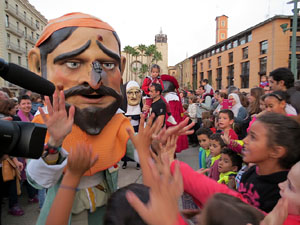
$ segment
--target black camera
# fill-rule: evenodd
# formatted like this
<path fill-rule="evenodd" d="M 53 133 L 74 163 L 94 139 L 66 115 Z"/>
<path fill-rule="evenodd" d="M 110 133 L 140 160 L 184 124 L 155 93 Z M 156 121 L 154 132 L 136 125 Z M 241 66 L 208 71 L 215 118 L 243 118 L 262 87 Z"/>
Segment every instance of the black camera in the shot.
<path fill-rule="evenodd" d="M 44 146 L 44 142 L 47 130 L 46 126 L 41 124 L 27 122 L 13 121 L 0 120 L 0 156 L 6 154 L 12 156 L 30 158 L 38 159 L 42 155 Z"/>
<path fill-rule="evenodd" d="M 25 122 L 13 121 L 6 121 L 0 119 L 0 156 L 7 154 L 11 156 L 23 157 L 28 158 L 39 158 L 42 154 L 44 146 L 44 142 L 47 130 L 46 126 L 41 124 Z M 0 58 L 0 76 L 4 79 L 8 81 L 24 88 L 38 93 L 42 95 L 52 96 L 55 90 L 54 84 L 49 81 L 30 71 L 13 63 L 8 63 L 4 61 L 4 59 Z"/>

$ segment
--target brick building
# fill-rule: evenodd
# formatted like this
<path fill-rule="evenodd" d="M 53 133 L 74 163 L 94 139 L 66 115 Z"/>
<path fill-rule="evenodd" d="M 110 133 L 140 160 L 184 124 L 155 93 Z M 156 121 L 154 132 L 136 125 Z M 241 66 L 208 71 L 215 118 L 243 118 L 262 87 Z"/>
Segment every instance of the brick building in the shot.
<path fill-rule="evenodd" d="M 291 28 L 292 22 L 292 16 L 287 16 L 277 15 L 224 40 L 218 41 L 218 28 L 216 34 L 216 44 L 190 57 L 191 79 L 195 90 L 199 85 L 199 81 L 207 78 L 215 89 L 223 89 L 230 85 L 234 85 L 242 89 L 247 89 L 258 86 L 262 75 L 267 75 L 273 70 L 279 67 L 290 67 L 291 49 L 290 47 L 292 32 L 288 31 L 284 33 L 280 25 L 287 23 Z M 297 32 L 297 58 L 300 58 L 300 33 Z M 221 16 L 225 21 L 227 27 L 227 16 Z M 298 59 L 298 71 L 300 66 Z M 216 22 L 219 21 L 217 16 Z M 299 26 L 298 31 L 300 31 Z M 299 80 L 299 71 L 298 78 Z"/>
<path fill-rule="evenodd" d="M 35 44 L 47 23 L 47 19 L 39 12 L 26 0 L 0 0 L 0 31 L 0 57 L 4 59 L 5 61 L 14 63 L 27 68 L 28 64 L 27 56 L 28 52 Z M 18 88 L 13 85 L 6 82 L 0 78 L 0 86 L 9 86 L 12 88 Z"/>

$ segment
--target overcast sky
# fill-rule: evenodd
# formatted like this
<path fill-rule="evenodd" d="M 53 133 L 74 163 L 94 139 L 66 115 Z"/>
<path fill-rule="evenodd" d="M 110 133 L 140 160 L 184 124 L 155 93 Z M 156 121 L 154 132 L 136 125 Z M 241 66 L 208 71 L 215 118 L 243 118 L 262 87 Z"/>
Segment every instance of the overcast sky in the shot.
<path fill-rule="evenodd" d="M 153 44 L 155 35 L 159 33 L 160 29 L 168 36 L 169 60 L 169 66 L 175 65 L 186 58 L 214 44 L 215 44 L 215 32 L 216 28 L 215 19 L 217 16 L 224 15 L 228 16 L 228 38 L 275 15 L 292 15 L 293 4 L 286 4 L 289 0 L 153 0 L 149 1 L 141 0 L 55 0 L 48 1 L 34 0 L 28 1 L 49 20 L 70 12 L 84 12 L 95 16 L 109 23 L 117 32 L 121 40 L 122 48 L 127 45 L 136 46 L 140 44 L 148 45 Z"/>

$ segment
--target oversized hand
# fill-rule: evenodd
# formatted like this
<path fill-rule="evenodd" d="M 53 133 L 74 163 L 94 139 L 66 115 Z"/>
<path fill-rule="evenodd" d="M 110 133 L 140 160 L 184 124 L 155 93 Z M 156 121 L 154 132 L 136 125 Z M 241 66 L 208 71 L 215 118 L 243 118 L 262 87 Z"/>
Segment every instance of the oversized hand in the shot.
<path fill-rule="evenodd" d="M 63 91 L 60 91 L 59 96 L 58 95 L 58 91 L 55 91 L 54 95 L 53 96 L 53 106 L 51 103 L 48 96 L 45 96 L 45 102 L 47 107 L 48 113 L 48 115 L 46 115 L 42 108 L 38 107 L 41 114 L 43 120 L 48 129 L 49 135 L 50 133 L 50 138 L 49 143 L 54 146 L 60 146 L 62 143 L 65 137 L 71 132 L 74 119 L 75 110 L 74 106 L 71 106 L 69 110 L 69 115 L 68 117 L 65 105 L 65 99 Z"/>

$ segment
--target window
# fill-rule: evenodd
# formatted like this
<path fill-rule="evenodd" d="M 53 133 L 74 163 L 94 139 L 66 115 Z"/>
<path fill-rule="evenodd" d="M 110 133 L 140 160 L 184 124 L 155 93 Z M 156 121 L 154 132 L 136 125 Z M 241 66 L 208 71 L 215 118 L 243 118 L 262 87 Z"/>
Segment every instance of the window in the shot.
<path fill-rule="evenodd" d="M 244 36 L 240 38 L 239 41 L 240 45 L 247 43 L 246 42 L 246 36 Z"/>
<path fill-rule="evenodd" d="M 216 51 L 216 53 L 219 53 L 220 52 L 220 48 L 217 48 Z"/>
<path fill-rule="evenodd" d="M 215 50 L 212 50 L 211 53 L 211 55 L 214 55 L 215 54 Z"/>
<path fill-rule="evenodd" d="M 200 70 L 203 71 L 203 63 L 200 63 Z"/>
<path fill-rule="evenodd" d="M 211 70 L 207 72 L 209 84 L 211 85 L 212 83 L 212 71 Z"/>
<path fill-rule="evenodd" d="M 207 57 L 210 57 L 211 56 L 211 52 L 208 52 L 207 55 Z"/>
<path fill-rule="evenodd" d="M 8 2 L 9 1 L 5 0 L 5 5 L 7 9 L 8 7 Z"/>
<path fill-rule="evenodd" d="M 234 85 L 234 65 L 229 66 L 227 67 L 228 71 L 227 82 L 228 86 Z"/>
<path fill-rule="evenodd" d="M 211 60 L 208 60 L 208 68 L 211 68 Z"/>
<path fill-rule="evenodd" d="M 238 46 L 238 40 L 234 40 L 233 42 L 233 46 L 234 48 Z"/>
<path fill-rule="evenodd" d="M 220 55 L 217 59 L 218 63 L 218 66 L 221 66 L 221 57 Z"/>
<path fill-rule="evenodd" d="M 221 39 L 225 39 L 225 34 L 223 33 L 221 33 Z"/>
<path fill-rule="evenodd" d="M 33 18 L 31 16 L 31 25 L 33 25 Z"/>
<path fill-rule="evenodd" d="M 26 16 L 26 11 L 24 11 L 24 18 L 26 21 L 27 14 Z"/>
<path fill-rule="evenodd" d="M 40 27 L 39 22 L 40 21 L 36 20 L 36 28 L 39 29 Z"/>
<path fill-rule="evenodd" d="M 25 39 L 27 36 L 27 27 L 24 27 L 25 33 Z"/>
<path fill-rule="evenodd" d="M 28 51 L 28 45 L 29 44 L 25 43 L 26 55 Z"/>
<path fill-rule="evenodd" d="M 249 74 L 250 62 L 249 61 L 241 63 L 242 70 L 241 79 L 241 88 L 249 88 Z"/>
<path fill-rule="evenodd" d="M 248 47 L 246 47 L 242 49 L 243 53 L 243 59 L 247 59 L 248 57 Z"/>
<path fill-rule="evenodd" d="M 228 53 L 229 63 L 233 63 L 233 52 L 229 52 L 231 53 Z"/>
<path fill-rule="evenodd" d="M 18 14 L 18 5 L 17 4 L 15 5 L 16 9 L 16 14 Z"/>
<path fill-rule="evenodd" d="M 38 41 L 39 37 L 39 34 L 36 34 L 36 38 Z"/>
<path fill-rule="evenodd" d="M 31 32 L 31 36 L 33 40 L 34 34 L 34 32 Z"/>
<path fill-rule="evenodd" d="M 10 35 L 11 34 L 7 33 L 7 42 L 9 45 L 10 41 Z"/>
<path fill-rule="evenodd" d="M 9 27 L 9 17 L 10 16 L 6 15 L 5 20 L 5 26 L 8 27 Z"/>
<path fill-rule="evenodd" d="M 204 72 L 200 72 L 200 80 L 203 80 L 204 78 Z"/>
<path fill-rule="evenodd" d="M 247 35 L 247 42 L 253 41 L 252 40 L 252 33 L 251 33 Z"/>
<path fill-rule="evenodd" d="M 300 51 L 300 38 L 298 35 L 296 38 L 296 51 Z M 291 46 L 292 41 L 292 37 L 290 37 L 290 51 L 292 51 Z"/>
<path fill-rule="evenodd" d="M 227 49 L 231 49 L 232 47 L 232 43 L 231 42 L 227 44 Z"/>
<path fill-rule="evenodd" d="M 225 51 L 226 50 L 226 46 L 224 44 L 221 48 L 221 51 Z"/>
<path fill-rule="evenodd" d="M 20 39 L 17 39 L 18 47 L 19 49 L 20 47 Z"/>
<path fill-rule="evenodd" d="M 21 65 L 21 56 L 18 56 L 18 65 Z"/>
<path fill-rule="evenodd" d="M 260 43 L 260 54 L 266 54 L 267 53 L 268 45 L 268 41 L 266 40 L 261 42 Z"/>
<path fill-rule="evenodd" d="M 221 26 L 224 27 L 225 27 L 225 21 L 221 21 Z"/>
<path fill-rule="evenodd" d="M 11 60 L 11 53 L 8 53 L 8 61 L 10 64 Z"/>
<path fill-rule="evenodd" d="M 28 68 L 28 57 L 26 57 L 26 68 Z"/>
<path fill-rule="evenodd" d="M 260 63 L 260 67 L 259 74 L 262 75 L 266 75 L 267 67 L 267 57 L 264 57 L 259 59 Z"/>
<path fill-rule="evenodd" d="M 216 81 L 217 85 L 217 89 L 220 89 L 218 90 L 222 89 L 222 68 L 218 68 L 217 71 L 217 76 Z"/>
<path fill-rule="evenodd" d="M 17 26 L 17 30 L 19 30 L 19 22 L 16 22 Z"/>

